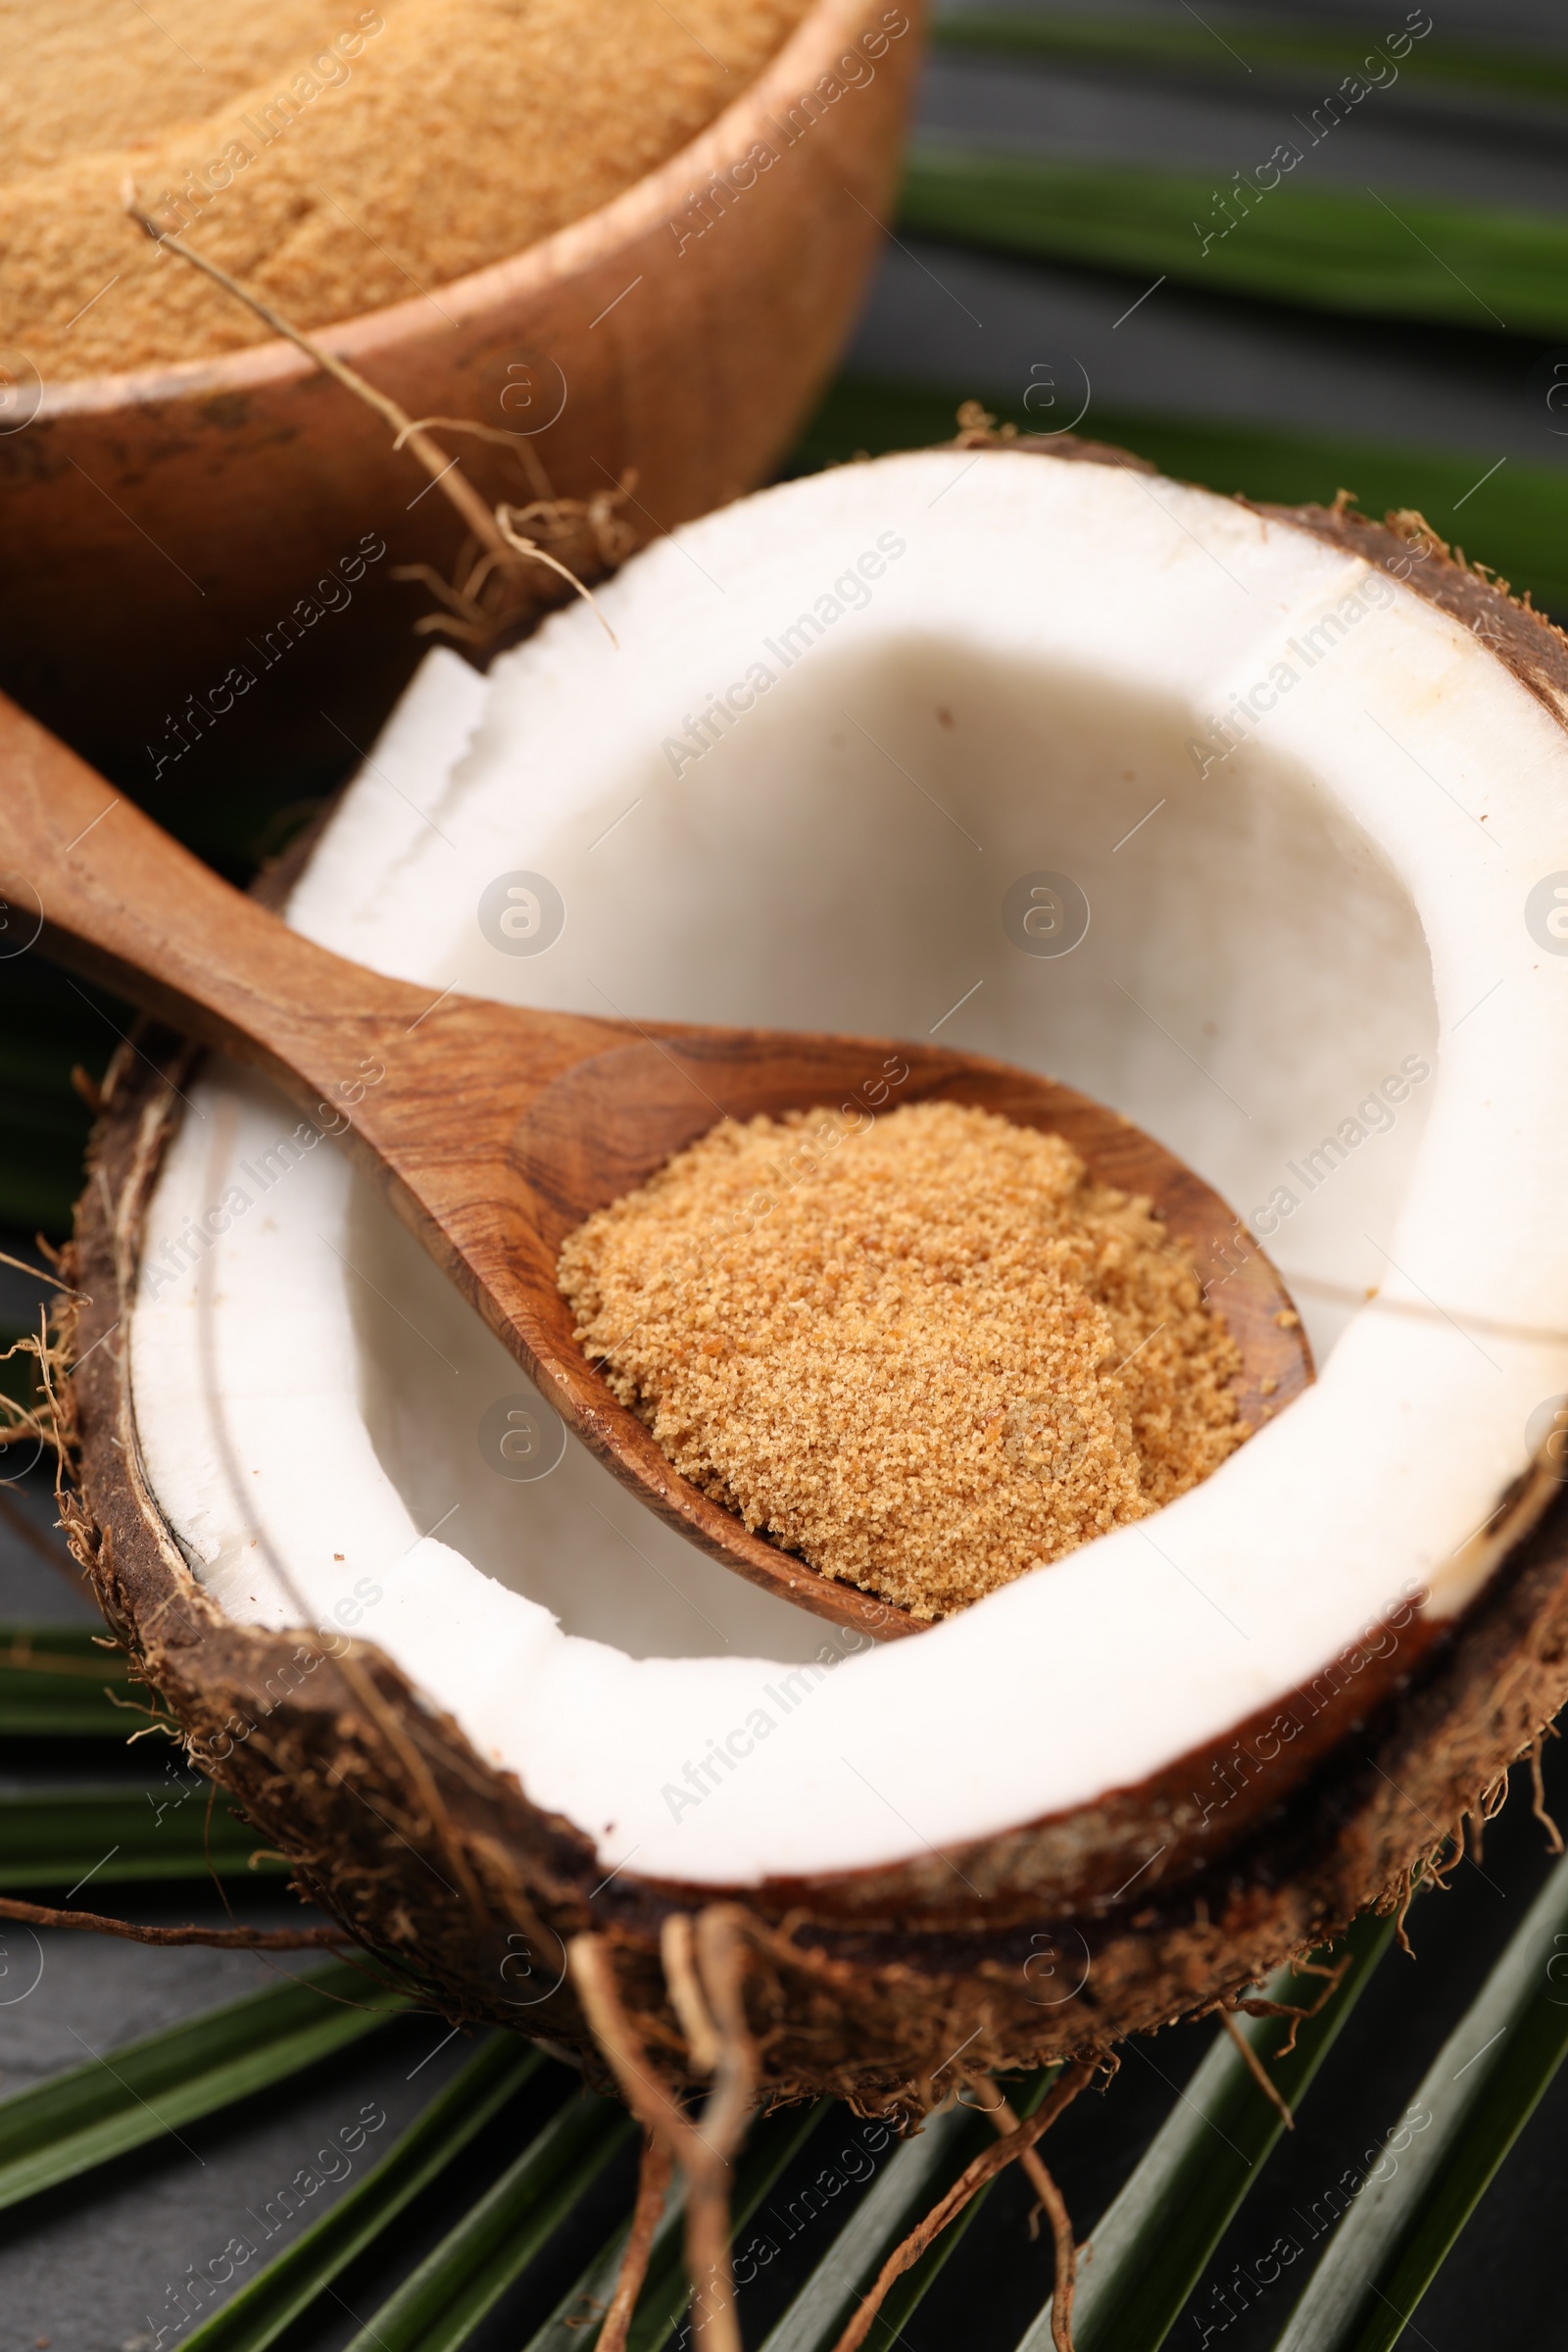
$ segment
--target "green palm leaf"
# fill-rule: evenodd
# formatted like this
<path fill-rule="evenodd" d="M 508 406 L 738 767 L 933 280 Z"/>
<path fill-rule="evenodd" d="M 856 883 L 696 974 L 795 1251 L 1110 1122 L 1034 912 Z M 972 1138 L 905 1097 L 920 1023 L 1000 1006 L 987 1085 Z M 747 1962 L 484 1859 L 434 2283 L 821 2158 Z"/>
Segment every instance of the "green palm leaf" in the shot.
<path fill-rule="evenodd" d="M 972 2111 L 955 2106 L 929 2119 L 918 2135 L 901 2144 L 766 2339 L 763 2352 L 821 2352 L 831 2346 L 887 2254 L 930 2210 L 976 2150 L 977 2120 Z"/>
<path fill-rule="evenodd" d="M 137 1722 L 124 1703 L 130 1695 L 128 1663 L 122 1655 L 97 1646 L 91 1631 L 62 1628 L 0 1625 L 0 1737 L 115 1737 L 122 1740 Z M 138 1694 L 145 1705 L 148 1694 Z"/>
<path fill-rule="evenodd" d="M 1124 2189 L 1099 2226 L 1084 2258 L 1073 2320 L 1078 2352 L 1156 2352 L 1285 2128 L 1280 2111 L 1266 2096 L 1229 2035 L 1217 2039 Z M 1299 2102 L 1393 1936 L 1393 1921 L 1368 1917 L 1348 1936 L 1349 1966 L 1322 2009 L 1298 2025 L 1294 2052 L 1275 2056 L 1286 2030 L 1279 2019 L 1237 2018 L 1238 2027 L 1287 2105 Z M 1323 1980 L 1285 1969 L 1266 1987 L 1270 1999 L 1309 2006 L 1323 1993 Z M 1049 2307 L 1024 2335 L 1017 2352 L 1050 2352 Z"/>
<path fill-rule="evenodd" d="M 866 2340 L 868 2352 L 889 2352 L 900 2340 L 900 2329 L 921 2302 L 958 2247 L 996 2184 L 995 2180 L 985 2184 L 930 2246 L 915 2265 L 893 2283 Z M 1020 2119 L 1034 2113 L 1060 2072 L 1054 2066 L 1037 2074 L 1022 2094 L 1015 2092 L 1011 2102 Z"/>
<path fill-rule="evenodd" d="M 915 2228 L 978 2153 L 995 2144 L 995 2131 L 971 2107 L 956 2104 L 930 2116 L 918 2133 L 899 2146 L 878 2180 L 856 2209 L 765 2341 L 764 2352 L 828 2352 L 888 2255 Z M 872 2346 L 891 2342 L 901 2322 L 915 2307 L 957 2243 L 985 2193 L 983 2189 L 911 2270 L 895 2282 L 869 2340 Z M 1012 2102 L 1019 2114 L 1033 2113 L 1060 2071 L 1054 2066 L 1031 2077 Z"/>
<path fill-rule="evenodd" d="M 364 2251 L 378 2240 L 408 2204 L 450 2167 L 470 2141 L 546 2061 L 545 2053 L 511 2034 L 489 2035 L 466 2064 L 368 2174 L 185 2341 L 186 2352 L 262 2352 Z"/>
<path fill-rule="evenodd" d="M 154 1788 L 103 1786 L 49 1789 L 0 1798 L 0 1888 L 76 1886 L 208 1877 L 212 1868 L 232 1877 L 254 1869 L 273 1873 L 290 1867 L 279 1857 L 260 1851 L 258 1834 L 235 1818 L 221 1797 L 208 1809 L 209 1786 L 180 1776 Z"/>
<path fill-rule="evenodd" d="M 684 2307 L 687 2291 L 681 2252 L 685 2198 L 678 2173 L 671 2184 L 653 2238 L 648 2271 L 630 2331 L 630 2352 L 651 2352 L 668 2339 Z M 631 2228 L 629 2217 L 615 2231 L 525 2345 L 524 2352 L 590 2352 L 600 2335 L 604 2317 L 614 2292 Z M 737 2209 L 734 2228 L 738 2232 L 742 2217 Z"/>
<path fill-rule="evenodd" d="M 684 2314 L 688 2291 L 682 2256 L 683 2192 L 677 2176 L 655 2232 L 647 2272 L 629 2332 L 628 2352 L 662 2352 Z M 754 2130 L 738 2168 L 731 2209 L 735 2242 L 791 2161 L 833 2109 L 833 2102 L 824 2100 L 761 2120 Z M 525 2347 L 525 2352 L 589 2352 L 598 2339 L 603 2313 L 612 2295 L 631 2227 L 624 2223 Z"/>
<path fill-rule="evenodd" d="M 1129 66 L 1145 76 L 1151 69 L 1189 68 L 1200 78 L 1212 79 L 1224 46 L 1250 69 L 1272 69 L 1269 80 L 1312 78 L 1325 94 L 1380 44 L 1359 28 L 1337 31 L 1312 19 L 1273 15 L 1262 21 L 1250 12 L 1205 9 L 1200 21 L 1184 22 L 1166 11 L 1111 14 L 1083 9 L 944 16 L 934 25 L 933 38 L 940 47 L 1038 56 L 1067 62 Z M 1397 65 L 1400 80 L 1418 85 L 1505 92 L 1532 98 L 1568 99 L 1568 64 L 1561 51 L 1515 41 L 1457 40 L 1445 26 L 1444 39 L 1430 48 L 1418 41 Z"/>
<path fill-rule="evenodd" d="M 1327 310 L 1427 319 L 1486 330 L 1560 332 L 1568 322 L 1568 224 L 1548 217 L 1429 198 L 1393 187 L 1375 192 L 1302 185 L 1288 177 L 1264 193 L 1217 191 L 1211 175 L 989 151 L 928 136 L 917 141 L 907 163 L 901 209 L 903 225 L 911 230 L 1051 259 Z"/>
<path fill-rule="evenodd" d="M 627 2112 L 610 2099 L 588 2095 L 571 2099 L 354 2338 L 347 2352 L 453 2352 L 516 2279 L 608 2163 L 632 2138 L 635 2128 Z"/>
<path fill-rule="evenodd" d="M 408 1995 L 380 1985 L 360 1970 L 337 1962 L 106 2054 L 89 2051 L 82 2065 L 0 2103 L 0 2208 L 10 2206 L 273 2084 L 361 2039 L 409 2003 Z"/>
<path fill-rule="evenodd" d="M 1466 2015 L 1440 2051 L 1380 2159 L 1361 2182 L 1346 2177 L 1350 2205 L 1281 2338 L 1277 2352 L 1385 2352 L 1394 2345 L 1568 2051 L 1568 1862 L 1560 1861 Z"/>

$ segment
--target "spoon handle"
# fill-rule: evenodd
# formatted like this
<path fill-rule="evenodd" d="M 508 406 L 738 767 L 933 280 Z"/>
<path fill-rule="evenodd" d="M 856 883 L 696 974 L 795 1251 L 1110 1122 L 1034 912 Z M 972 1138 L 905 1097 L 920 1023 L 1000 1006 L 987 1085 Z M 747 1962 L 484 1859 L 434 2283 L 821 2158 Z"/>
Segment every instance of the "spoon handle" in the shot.
<path fill-rule="evenodd" d="M 219 877 L 9 699 L 0 696 L 0 953 L 15 955 L 36 942 L 46 954 L 175 1028 L 269 1069 L 294 1092 L 327 1089 L 395 1023 L 404 1027 L 425 1001 L 421 993 L 380 978 L 314 945 Z"/>

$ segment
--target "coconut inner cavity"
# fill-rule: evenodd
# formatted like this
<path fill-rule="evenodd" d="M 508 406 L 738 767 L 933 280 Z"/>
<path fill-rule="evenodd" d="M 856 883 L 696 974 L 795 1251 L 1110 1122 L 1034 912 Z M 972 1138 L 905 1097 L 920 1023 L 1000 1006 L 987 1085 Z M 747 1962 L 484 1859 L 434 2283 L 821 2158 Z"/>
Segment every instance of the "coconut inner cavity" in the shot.
<path fill-rule="evenodd" d="M 685 1477 L 828 1576 L 848 1580 L 926 1619 L 946 1614 L 1178 1496 L 1217 1467 L 1245 1436 L 1230 1389 L 1240 1351 L 1205 1303 L 1191 1252 L 1169 1236 L 1146 1200 L 1095 1182 L 1068 1144 L 981 1109 L 940 1102 L 904 1106 L 861 1128 L 826 1109 L 721 1123 L 635 1192 L 588 1219 L 564 1245 L 559 1273 L 583 1344 Z"/>

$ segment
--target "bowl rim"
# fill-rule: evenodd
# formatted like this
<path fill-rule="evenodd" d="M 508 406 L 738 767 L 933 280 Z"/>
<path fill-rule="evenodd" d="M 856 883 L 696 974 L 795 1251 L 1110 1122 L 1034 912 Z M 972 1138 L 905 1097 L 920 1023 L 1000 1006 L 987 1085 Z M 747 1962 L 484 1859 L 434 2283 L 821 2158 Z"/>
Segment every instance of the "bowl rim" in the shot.
<path fill-rule="evenodd" d="M 598 268 L 678 214 L 708 176 L 743 157 L 765 123 L 777 134 L 772 113 L 800 100 L 830 68 L 828 60 L 869 29 L 883 29 L 896 41 L 920 32 L 924 0 L 900 0 L 880 13 L 904 17 L 904 30 L 870 23 L 873 0 L 812 0 L 792 34 L 727 106 L 676 153 L 590 213 L 516 252 L 424 292 L 308 331 L 335 355 L 359 362 L 462 328 Z M 247 392 L 305 379 L 320 372 L 315 362 L 290 341 L 277 337 L 213 357 L 44 383 L 33 423 L 132 410 L 154 404 Z"/>

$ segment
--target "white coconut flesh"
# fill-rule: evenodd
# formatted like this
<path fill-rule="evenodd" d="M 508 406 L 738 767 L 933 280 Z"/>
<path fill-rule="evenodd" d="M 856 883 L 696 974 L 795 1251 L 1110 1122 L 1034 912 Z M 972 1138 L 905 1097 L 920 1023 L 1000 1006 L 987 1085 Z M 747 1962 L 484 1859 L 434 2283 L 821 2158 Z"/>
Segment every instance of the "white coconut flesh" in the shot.
<path fill-rule="evenodd" d="M 325 946 L 428 987 L 594 1012 L 878 1033 L 969 1048 L 1052 1073 L 1120 1108 L 1185 1157 L 1261 1232 L 1300 1300 L 1322 1360 L 1318 1384 L 1181 1501 L 1021 1579 L 916 1639 L 874 1647 L 752 1589 L 655 1521 L 578 1444 L 533 1484 L 499 1476 L 476 1434 L 487 1407 L 525 1387 L 517 1368 L 327 1141 L 282 1165 L 299 1114 L 253 1078 L 217 1065 L 199 1088 L 152 1200 L 131 1339 L 134 1408 L 150 1483 L 207 1592 L 247 1624 L 348 1626 L 377 1643 L 535 1803 L 578 1825 L 610 1869 L 706 1886 L 883 1865 L 1064 1811 L 1149 1777 L 1299 1685 L 1415 1588 L 1438 1619 L 1467 1602 L 1493 1563 L 1479 1530 L 1528 1459 L 1532 1413 L 1568 1384 L 1568 963 L 1531 936 L 1525 897 L 1568 860 L 1568 737 L 1472 633 L 1355 557 L 1208 494 L 1124 469 L 1011 453 L 919 453 L 775 488 L 660 541 L 598 595 L 619 644 L 577 603 L 480 678 L 450 653 L 431 654 L 315 853 L 288 918 Z M 1055 959 L 1019 952 L 1000 915 L 1008 884 L 1040 869 L 1071 874 L 1093 907 L 1083 943 Z M 499 953 L 476 918 L 485 886 L 517 870 L 547 874 L 568 913 L 547 954 Z M 168 1245 L 227 1202 L 188 1273 Z M 1211 721 L 1251 706 L 1225 758 Z"/>

